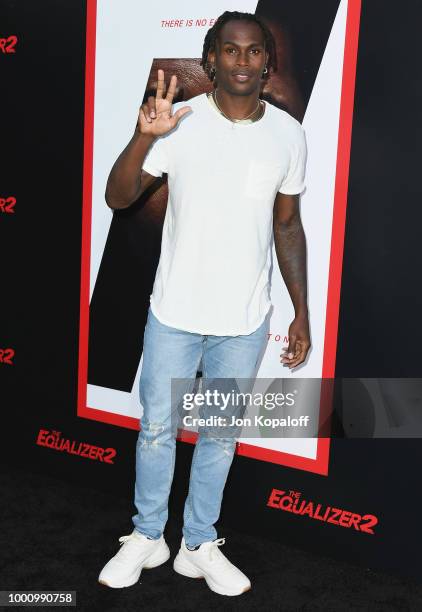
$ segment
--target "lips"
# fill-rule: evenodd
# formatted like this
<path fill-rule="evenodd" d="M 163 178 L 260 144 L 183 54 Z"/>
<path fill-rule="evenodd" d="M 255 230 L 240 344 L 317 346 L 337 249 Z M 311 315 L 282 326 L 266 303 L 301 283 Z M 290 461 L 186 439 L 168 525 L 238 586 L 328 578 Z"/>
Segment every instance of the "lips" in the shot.
<path fill-rule="evenodd" d="M 233 78 L 238 82 L 244 82 L 248 81 L 251 77 L 250 73 L 242 72 L 232 73 Z"/>

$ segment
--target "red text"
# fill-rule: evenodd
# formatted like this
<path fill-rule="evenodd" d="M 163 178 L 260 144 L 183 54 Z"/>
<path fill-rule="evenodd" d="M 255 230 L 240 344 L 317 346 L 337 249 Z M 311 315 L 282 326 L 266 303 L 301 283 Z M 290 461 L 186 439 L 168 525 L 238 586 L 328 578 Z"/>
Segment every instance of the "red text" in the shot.
<path fill-rule="evenodd" d="M 278 509 L 298 515 L 307 516 L 312 519 L 336 525 L 345 528 L 349 528 L 353 527 L 355 530 L 374 535 L 373 527 L 378 523 L 378 519 L 375 515 L 369 514 L 360 515 L 340 508 L 329 506 L 324 506 L 323 504 L 301 499 L 301 493 L 292 491 L 287 492 L 282 490 L 272 489 L 266 506 Z"/>
<path fill-rule="evenodd" d="M 40 429 L 36 442 L 38 445 L 75 455 L 111 464 L 115 463 L 113 460 L 116 455 L 116 449 L 112 448 L 104 448 L 95 446 L 90 444 L 67 439 L 62 437 L 60 432 Z"/>

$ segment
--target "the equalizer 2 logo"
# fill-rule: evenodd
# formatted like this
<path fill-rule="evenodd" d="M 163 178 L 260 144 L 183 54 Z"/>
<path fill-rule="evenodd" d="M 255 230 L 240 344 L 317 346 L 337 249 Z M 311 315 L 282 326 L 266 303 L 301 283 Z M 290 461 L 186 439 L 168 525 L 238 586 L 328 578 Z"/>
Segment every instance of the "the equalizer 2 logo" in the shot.
<path fill-rule="evenodd" d="M 18 41 L 18 40 L 17 36 L 13 35 L 11 35 L 7 37 L 0 37 L 0 53 L 7 54 L 11 54 L 16 52 L 15 48 Z"/>
<path fill-rule="evenodd" d="M 15 208 L 16 203 L 16 199 L 13 195 L 8 197 L 0 197 L 0 213 L 15 213 L 14 206 Z"/>
<path fill-rule="evenodd" d="M 15 353 L 14 349 L 10 348 L 6 348 L 4 349 L 0 348 L 0 364 L 5 364 L 12 365 L 14 364 L 13 360 Z"/>
<path fill-rule="evenodd" d="M 63 438 L 61 432 L 54 430 L 48 430 L 40 429 L 36 441 L 37 445 L 43 446 L 54 449 L 58 451 L 64 452 L 93 460 L 96 460 L 110 464 L 114 463 L 113 459 L 116 455 L 116 449 L 110 447 L 106 448 L 99 447 L 86 443 Z"/>
<path fill-rule="evenodd" d="M 357 513 L 351 512 L 344 509 L 325 505 L 304 499 L 301 492 L 297 491 L 272 489 L 266 506 L 324 522 L 329 523 L 345 528 L 349 528 L 353 527 L 358 531 L 369 534 L 374 534 L 374 527 L 378 524 L 378 519 L 375 515 L 369 514 L 362 515 Z"/>

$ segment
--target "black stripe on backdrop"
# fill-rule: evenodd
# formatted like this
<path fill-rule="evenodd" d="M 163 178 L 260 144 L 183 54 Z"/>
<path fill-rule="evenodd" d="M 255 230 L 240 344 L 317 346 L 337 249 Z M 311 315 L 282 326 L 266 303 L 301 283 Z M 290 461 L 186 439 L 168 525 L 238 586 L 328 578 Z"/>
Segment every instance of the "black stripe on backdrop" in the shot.
<path fill-rule="evenodd" d="M 422 327 L 420 321 L 422 309 L 421 270 L 422 185 L 420 178 L 420 146 L 422 111 L 422 80 L 420 76 L 420 36 L 419 27 L 422 17 L 422 5 L 417 2 L 384 2 L 380 0 L 363 0 L 358 56 L 354 118 L 353 125 L 338 343 L 336 375 L 347 377 L 420 377 L 422 372 L 421 361 Z"/>

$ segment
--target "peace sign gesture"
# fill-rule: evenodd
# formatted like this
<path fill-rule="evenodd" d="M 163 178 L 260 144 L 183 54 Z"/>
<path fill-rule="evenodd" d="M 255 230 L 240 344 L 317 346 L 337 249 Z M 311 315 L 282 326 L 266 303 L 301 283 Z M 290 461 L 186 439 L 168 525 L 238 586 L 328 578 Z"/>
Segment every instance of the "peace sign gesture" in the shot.
<path fill-rule="evenodd" d="M 138 125 L 140 133 L 157 137 L 166 133 L 175 127 L 178 123 L 182 116 L 189 112 L 192 109 L 188 106 L 178 109 L 172 116 L 172 103 L 176 89 L 177 79 L 176 75 L 172 75 L 166 96 L 164 98 L 165 89 L 164 70 L 158 69 L 158 82 L 157 86 L 156 97 L 150 96 L 147 102 L 141 106 L 139 113 Z"/>

